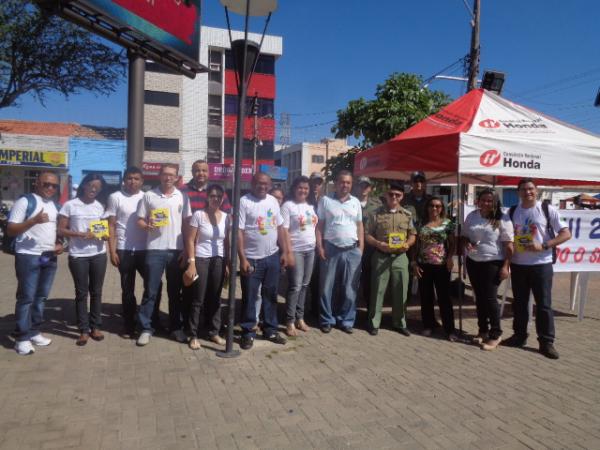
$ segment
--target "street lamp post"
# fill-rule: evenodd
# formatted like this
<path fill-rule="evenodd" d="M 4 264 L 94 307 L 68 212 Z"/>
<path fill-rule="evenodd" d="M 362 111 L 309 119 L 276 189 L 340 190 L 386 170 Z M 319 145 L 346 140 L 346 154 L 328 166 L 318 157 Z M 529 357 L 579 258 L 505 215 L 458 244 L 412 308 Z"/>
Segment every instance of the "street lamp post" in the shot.
<path fill-rule="evenodd" d="M 232 226 L 230 252 L 229 256 L 231 265 L 228 298 L 228 324 L 225 351 L 217 351 L 217 356 L 227 358 L 239 356 L 239 350 L 233 350 L 233 331 L 235 319 L 235 308 L 237 277 L 237 248 L 239 223 L 242 155 L 243 151 L 245 116 L 246 96 L 251 77 L 257 63 L 260 51 L 271 15 L 277 9 L 277 0 L 220 0 L 225 9 L 231 47 L 237 78 L 237 84 L 239 97 L 235 148 L 233 190 L 233 222 Z M 248 40 L 249 17 L 256 17 L 267 16 L 260 43 L 256 43 Z M 239 14 L 244 16 L 244 39 L 232 40 L 232 32 L 229 17 L 229 11 Z"/>

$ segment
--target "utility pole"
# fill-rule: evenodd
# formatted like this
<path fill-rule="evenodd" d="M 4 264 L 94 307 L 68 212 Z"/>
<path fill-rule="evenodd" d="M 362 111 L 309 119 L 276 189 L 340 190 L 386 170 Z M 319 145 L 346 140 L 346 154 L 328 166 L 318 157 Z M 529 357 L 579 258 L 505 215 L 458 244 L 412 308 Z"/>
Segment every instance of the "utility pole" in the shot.
<path fill-rule="evenodd" d="M 256 93 L 253 99 L 252 111 L 254 125 L 253 136 L 253 173 L 258 171 L 256 166 L 257 164 L 257 158 L 258 136 L 258 97 Z"/>
<path fill-rule="evenodd" d="M 479 37 L 480 33 L 480 0 L 474 0 L 473 14 L 472 19 L 472 32 L 471 39 L 470 58 L 468 78 L 467 92 L 477 88 L 477 79 L 479 70 L 480 50 L 480 41 Z"/>

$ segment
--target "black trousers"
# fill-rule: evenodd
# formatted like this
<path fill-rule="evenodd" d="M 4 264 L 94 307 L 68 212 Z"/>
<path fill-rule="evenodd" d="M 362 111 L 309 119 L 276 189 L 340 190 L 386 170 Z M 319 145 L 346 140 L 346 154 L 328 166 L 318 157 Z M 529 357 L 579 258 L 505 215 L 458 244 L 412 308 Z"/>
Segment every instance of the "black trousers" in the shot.
<path fill-rule="evenodd" d="M 468 257 L 466 259 L 466 267 L 473 289 L 475 297 L 479 334 L 489 334 L 490 339 L 498 339 L 502 334 L 500 312 L 500 307 L 497 300 L 498 287 L 500 283 L 499 274 L 504 261 L 495 261 L 477 262 Z"/>
<path fill-rule="evenodd" d="M 426 329 L 431 329 L 435 327 L 434 303 L 436 294 L 443 326 L 446 333 L 450 334 L 455 332 L 453 307 L 449 293 L 450 277 L 450 273 L 445 265 L 418 264 L 422 271 L 422 276 L 419 280 L 419 289 L 421 301 L 421 311 L 423 327 Z"/>
<path fill-rule="evenodd" d="M 94 329 L 100 329 L 102 324 L 101 312 L 103 283 L 105 277 L 107 261 L 107 255 L 105 253 L 87 257 L 75 257 L 69 256 L 68 266 L 74 281 L 77 327 L 81 333 L 88 333 Z M 88 314 L 88 292 L 90 297 L 90 306 Z"/>
<path fill-rule="evenodd" d="M 527 326 L 529 319 L 529 313 L 528 306 L 530 293 L 533 292 L 536 308 L 536 331 L 540 342 L 553 343 L 555 338 L 555 330 L 552 306 L 552 296 L 553 268 L 552 263 L 536 265 L 525 265 L 511 264 L 511 280 L 514 299 L 513 306 L 514 317 L 513 324 L 514 334 L 522 338 L 527 338 Z"/>
<path fill-rule="evenodd" d="M 145 280 L 144 266 L 146 251 L 142 250 L 137 251 L 125 250 L 117 250 L 120 263 L 118 268 L 120 275 L 122 293 L 121 297 L 122 305 L 122 313 L 125 329 L 131 332 L 135 329 L 135 321 L 137 306 L 137 301 L 135 295 L 135 290 L 136 272 Z M 161 283 L 156 300 L 152 317 L 152 325 L 155 329 L 160 327 L 159 320 L 160 305 L 162 288 L 162 281 Z"/>
<path fill-rule="evenodd" d="M 211 337 L 219 334 L 221 326 L 221 293 L 223 285 L 225 269 L 224 259 L 219 256 L 208 258 L 196 258 L 195 262 L 198 279 L 190 286 L 192 294 L 189 316 L 189 330 L 192 336 L 197 337 L 200 335 L 200 329 L 206 326 L 208 336 Z"/>

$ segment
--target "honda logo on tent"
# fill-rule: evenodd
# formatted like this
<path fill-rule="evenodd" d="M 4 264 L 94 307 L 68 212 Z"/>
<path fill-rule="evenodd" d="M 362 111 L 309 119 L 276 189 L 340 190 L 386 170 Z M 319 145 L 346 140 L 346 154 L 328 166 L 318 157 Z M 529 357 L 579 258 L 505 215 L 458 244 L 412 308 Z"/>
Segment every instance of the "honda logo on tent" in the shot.
<path fill-rule="evenodd" d="M 364 170 L 367 166 L 368 162 L 367 157 L 363 157 L 360 162 L 359 165 L 360 170 Z"/>
<path fill-rule="evenodd" d="M 500 126 L 500 122 L 497 121 L 492 119 L 486 119 L 479 122 L 479 125 L 484 128 L 499 128 Z"/>
<path fill-rule="evenodd" d="M 483 153 L 480 157 L 480 164 L 485 167 L 491 167 L 499 163 L 500 159 L 501 159 L 501 155 L 499 151 L 494 149 L 492 149 Z"/>

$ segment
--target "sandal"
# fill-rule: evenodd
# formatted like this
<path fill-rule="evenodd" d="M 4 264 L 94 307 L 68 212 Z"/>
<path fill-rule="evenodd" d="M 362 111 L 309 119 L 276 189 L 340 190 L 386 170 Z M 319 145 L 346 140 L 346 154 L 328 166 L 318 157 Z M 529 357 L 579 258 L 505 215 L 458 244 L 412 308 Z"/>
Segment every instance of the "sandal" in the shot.
<path fill-rule="evenodd" d="M 201 349 L 201 345 L 199 339 L 195 338 L 192 338 L 189 343 L 189 345 L 190 349 L 194 350 L 198 350 Z"/>
<path fill-rule="evenodd" d="M 287 336 L 297 336 L 297 332 L 295 327 L 293 323 L 288 323 L 286 326 L 286 331 L 285 331 Z"/>
<path fill-rule="evenodd" d="M 296 328 L 304 332 L 306 332 L 310 330 L 310 327 L 305 323 L 303 319 L 301 319 L 295 322 L 297 323 L 295 324 Z"/>

